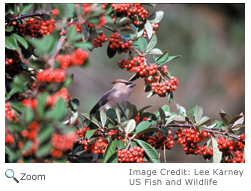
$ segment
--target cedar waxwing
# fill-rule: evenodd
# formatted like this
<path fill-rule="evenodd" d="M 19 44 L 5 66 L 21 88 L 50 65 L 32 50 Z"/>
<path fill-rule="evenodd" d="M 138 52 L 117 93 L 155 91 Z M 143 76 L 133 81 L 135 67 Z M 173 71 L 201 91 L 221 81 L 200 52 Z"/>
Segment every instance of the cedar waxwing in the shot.
<path fill-rule="evenodd" d="M 133 85 L 134 86 L 137 84 L 122 79 L 118 79 L 112 82 L 112 84 L 114 84 L 113 88 L 109 91 L 104 94 L 98 101 L 96 105 L 94 106 L 90 112 L 90 114 L 95 114 L 97 110 L 99 110 L 103 107 L 105 111 L 109 109 L 110 108 L 114 108 L 118 106 L 117 103 L 118 103 L 124 108 L 125 108 L 125 104 L 129 99 L 129 97 L 133 89 Z"/>

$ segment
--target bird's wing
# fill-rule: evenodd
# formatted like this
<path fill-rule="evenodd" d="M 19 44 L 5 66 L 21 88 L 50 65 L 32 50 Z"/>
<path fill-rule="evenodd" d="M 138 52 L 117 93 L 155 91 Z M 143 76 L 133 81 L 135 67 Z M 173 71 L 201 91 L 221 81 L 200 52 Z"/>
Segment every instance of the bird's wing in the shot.
<path fill-rule="evenodd" d="M 98 101 L 95 106 L 91 109 L 90 114 L 95 114 L 96 111 L 101 107 L 106 104 L 109 100 L 109 96 L 111 95 L 112 91 L 111 89 L 110 91 L 106 92 Z"/>

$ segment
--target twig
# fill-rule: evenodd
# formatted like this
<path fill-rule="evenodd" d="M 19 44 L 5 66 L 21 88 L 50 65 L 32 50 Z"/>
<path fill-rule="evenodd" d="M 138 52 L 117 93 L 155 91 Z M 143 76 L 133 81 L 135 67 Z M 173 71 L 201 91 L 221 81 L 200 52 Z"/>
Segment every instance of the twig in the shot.
<path fill-rule="evenodd" d="M 166 154 L 165 150 L 166 152 L 165 145 L 165 141 L 164 141 L 163 145 L 164 143 L 163 147 L 164 146 L 164 161 L 166 164 Z"/>
<path fill-rule="evenodd" d="M 36 13 L 24 15 L 22 15 L 15 17 L 11 18 L 10 21 L 18 20 L 29 17 L 39 16 L 43 16 L 51 14 L 51 12 L 43 12 L 41 13 Z M 9 22 L 7 21 L 9 20 L 5 20 L 5 23 Z"/>

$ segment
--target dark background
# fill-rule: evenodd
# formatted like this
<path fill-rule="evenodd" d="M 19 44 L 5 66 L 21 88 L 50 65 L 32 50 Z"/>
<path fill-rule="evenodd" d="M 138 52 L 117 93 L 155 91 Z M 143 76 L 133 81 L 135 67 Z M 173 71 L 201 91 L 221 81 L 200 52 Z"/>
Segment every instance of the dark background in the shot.
<path fill-rule="evenodd" d="M 198 104 L 203 107 L 204 114 L 213 120 L 220 120 L 219 113 L 222 109 L 231 117 L 245 111 L 245 4 L 157 4 L 155 8 L 148 7 L 150 14 L 158 10 L 163 10 L 165 15 L 156 34 L 158 39 L 157 47 L 163 51 L 168 50 L 171 55 L 181 55 L 183 56 L 167 64 L 168 69 L 172 75 L 176 76 L 180 83 L 177 89 L 174 93 L 174 101 L 183 106 L 188 110 Z M 95 104 L 101 95 L 112 88 L 112 81 L 119 78 L 129 79 L 133 74 L 118 68 L 117 62 L 123 58 L 128 58 L 126 54 L 117 55 L 110 60 L 106 54 L 106 50 L 108 43 L 105 43 L 103 48 L 94 49 L 94 51 L 89 53 L 89 57 L 92 63 L 90 67 L 86 69 L 74 68 L 66 70 L 68 75 L 74 72 L 74 80 L 72 84 L 68 89 L 71 96 L 80 100 L 79 113 L 88 112 Z M 176 107 L 173 101 L 170 105 L 167 98 L 161 98 L 156 95 L 150 98 L 146 98 L 147 94 L 143 91 L 144 83 L 143 79 L 137 79 L 137 85 L 131 95 L 129 101 L 137 106 L 138 109 L 150 104 L 155 106 L 147 110 L 153 112 L 166 103 L 169 105 L 172 111 L 177 112 Z M 202 156 L 194 156 L 190 155 L 186 156 L 182 146 L 175 144 L 173 149 L 167 152 L 167 162 L 205 162 Z M 108 38 L 111 33 L 105 29 L 101 28 Z"/>

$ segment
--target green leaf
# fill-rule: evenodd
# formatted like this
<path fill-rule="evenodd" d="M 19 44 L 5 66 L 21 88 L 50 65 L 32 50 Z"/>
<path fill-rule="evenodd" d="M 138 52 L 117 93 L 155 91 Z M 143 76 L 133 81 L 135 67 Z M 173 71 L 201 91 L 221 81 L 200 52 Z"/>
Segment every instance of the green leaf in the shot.
<path fill-rule="evenodd" d="M 198 123 L 199 123 L 202 117 L 203 111 L 202 107 L 198 105 L 196 105 L 194 109 L 195 120 L 197 124 Z"/>
<path fill-rule="evenodd" d="M 181 55 L 176 55 L 178 56 L 169 56 L 168 59 L 167 59 L 163 62 L 159 65 L 162 65 L 175 59 L 181 57 Z"/>
<path fill-rule="evenodd" d="M 117 151 L 114 151 L 114 152 L 107 161 L 107 163 L 118 163 Z"/>
<path fill-rule="evenodd" d="M 136 127 L 136 123 L 134 119 L 133 119 L 129 120 L 129 121 L 125 129 L 126 133 L 126 135 L 130 134 L 135 128 Z"/>
<path fill-rule="evenodd" d="M 159 108 L 159 112 L 161 120 L 161 123 L 164 124 L 165 124 L 165 116 L 166 118 L 164 110 L 161 108 Z"/>
<path fill-rule="evenodd" d="M 140 113 L 153 106 L 154 105 L 149 105 L 147 106 L 146 106 L 142 108 L 138 111 Z"/>
<path fill-rule="evenodd" d="M 102 126 L 105 127 L 107 119 L 106 114 L 106 112 L 105 112 L 103 107 L 100 111 L 100 117 Z"/>
<path fill-rule="evenodd" d="M 120 103 L 117 103 L 119 107 L 119 108 L 127 120 L 129 119 L 124 109 L 123 108 Z"/>
<path fill-rule="evenodd" d="M 230 121 L 229 116 L 225 113 L 220 113 L 220 118 L 221 116 L 222 122 L 226 125 L 224 126 L 228 126 Z"/>
<path fill-rule="evenodd" d="M 13 26 L 9 26 L 9 27 L 5 29 L 5 32 L 11 32 L 12 31 L 14 27 Z"/>
<path fill-rule="evenodd" d="M 215 138 L 211 137 L 213 148 L 213 163 L 220 163 L 221 159 L 222 159 L 222 152 L 219 150 L 217 140 Z"/>
<path fill-rule="evenodd" d="M 21 150 L 22 151 L 27 151 L 31 148 L 32 144 L 33 144 L 31 140 L 27 140 L 24 144 L 24 145 Z"/>
<path fill-rule="evenodd" d="M 34 117 L 34 113 L 33 110 L 29 107 L 25 107 L 24 112 L 24 121 L 27 123 L 33 122 L 32 121 Z"/>
<path fill-rule="evenodd" d="M 164 15 L 164 12 L 162 11 L 158 11 L 156 12 L 150 16 L 149 15 L 148 19 L 151 23 L 155 23 L 155 24 L 160 22 L 162 19 Z"/>
<path fill-rule="evenodd" d="M 163 54 L 163 55 L 156 59 L 156 63 L 160 64 L 167 60 L 169 55 L 169 52 L 167 51 L 166 50 Z"/>
<path fill-rule="evenodd" d="M 13 35 L 9 35 L 11 36 L 5 36 L 5 47 L 12 50 L 16 50 L 18 47 L 17 42 Z"/>
<path fill-rule="evenodd" d="M 108 118 L 114 122 L 114 121 L 116 117 L 116 113 L 115 109 L 111 108 L 109 108 L 106 112 L 106 114 L 107 118 Z"/>
<path fill-rule="evenodd" d="M 144 37 L 140 37 L 138 40 L 139 46 L 141 50 L 143 53 L 146 52 L 147 44 L 147 42 L 145 38 Z"/>
<path fill-rule="evenodd" d="M 6 144 L 5 147 L 5 153 L 6 153 L 10 156 L 14 155 L 14 153 Z"/>
<path fill-rule="evenodd" d="M 96 118 L 90 114 L 86 113 L 80 113 L 89 120 L 91 121 L 96 125 L 101 128 L 101 127 Z"/>
<path fill-rule="evenodd" d="M 67 5 L 66 18 L 70 18 L 73 17 L 74 12 L 75 8 L 75 4 L 71 3 L 67 3 L 69 4 L 65 4 Z"/>
<path fill-rule="evenodd" d="M 233 118 L 230 120 L 229 124 L 232 124 L 235 123 L 236 121 L 241 122 L 242 121 L 242 124 L 244 120 L 243 119 L 244 117 L 242 115 L 238 115 L 233 117 Z M 241 118 L 242 118 L 242 119 Z M 241 120 L 240 120 L 241 119 Z M 239 120 L 239 121 L 238 121 Z"/>
<path fill-rule="evenodd" d="M 165 124 L 166 125 L 172 122 L 174 118 L 176 115 L 171 115 L 167 120 Z"/>
<path fill-rule="evenodd" d="M 134 30 L 125 28 L 125 29 L 118 30 L 121 32 L 124 32 L 132 34 L 135 34 L 136 32 Z"/>
<path fill-rule="evenodd" d="M 198 126 L 205 125 L 210 122 L 210 118 L 206 116 L 202 117 L 198 124 Z"/>
<path fill-rule="evenodd" d="M 147 98 L 149 98 L 155 94 L 154 91 L 151 91 L 147 96 Z"/>
<path fill-rule="evenodd" d="M 60 97 L 56 103 L 53 110 L 53 116 L 55 120 L 61 120 L 64 116 L 67 110 L 66 107 L 66 103 L 62 97 Z"/>
<path fill-rule="evenodd" d="M 28 44 L 24 38 L 15 33 L 13 34 L 17 41 L 26 49 L 28 48 Z"/>
<path fill-rule="evenodd" d="M 130 19 L 126 17 L 122 17 L 118 22 L 116 25 L 116 27 L 119 27 L 126 24 L 131 22 L 131 19 Z"/>
<path fill-rule="evenodd" d="M 157 151 L 150 145 L 144 141 L 138 139 L 134 139 L 140 147 L 141 146 L 144 150 L 144 151 L 149 158 L 153 163 L 160 163 L 160 159 L 159 159 Z"/>
<path fill-rule="evenodd" d="M 23 6 L 22 6 L 20 11 L 20 15 L 24 15 L 29 9 L 30 11 L 31 6 L 32 8 L 32 3 L 28 4 L 23 4 Z"/>
<path fill-rule="evenodd" d="M 46 156 L 50 153 L 50 151 L 53 147 L 51 143 L 52 142 L 48 142 L 48 143 L 44 145 L 37 149 L 36 154 L 37 157 L 40 158 Z"/>
<path fill-rule="evenodd" d="M 46 92 L 43 93 L 38 95 L 37 98 L 37 109 L 38 115 L 42 118 L 44 116 L 44 112 L 47 100 L 48 93 Z"/>
<path fill-rule="evenodd" d="M 211 125 L 206 127 L 205 129 L 213 129 L 218 125 L 215 123 Z"/>
<path fill-rule="evenodd" d="M 107 144 L 109 145 L 107 146 L 104 154 L 103 163 L 106 163 L 109 159 L 114 153 L 116 149 L 117 143 L 117 139 L 115 139 L 111 141 Z"/>
<path fill-rule="evenodd" d="M 149 127 L 152 123 L 153 122 L 147 121 L 143 121 L 141 122 L 137 125 L 136 130 L 134 133 L 134 135 L 138 135 L 136 134 L 140 133 Z"/>
<path fill-rule="evenodd" d="M 11 104 L 11 108 L 13 108 L 18 111 L 21 112 L 23 112 L 25 106 L 20 102 L 8 102 Z"/>
<path fill-rule="evenodd" d="M 40 130 L 37 137 L 39 141 L 39 144 L 41 144 L 46 140 L 50 138 L 53 132 L 53 128 L 52 124 L 48 124 L 48 125 L 46 124 L 42 130 Z"/>
<path fill-rule="evenodd" d="M 93 44 L 89 42 L 77 42 L 72 45 L 76 48 L 87 49 L 91 50 L 92 48 L 93 50 Z"/>
<path fill-rule="evenodd" d="M 92 129 L 94 130 L 90 130 L 86 132 L 86 138 L 89 139 L 91 138 L 94 133 L 95 133 L 97 129 Z"/>
<path fill-rule="evenodd" d="M 161 55 L 163 55 L 163 53 L 160 49 L 156 48 L 154 48 L 148 52 L 146 53 L 148 54 Z"/>
<path fill-rule="evenodd" d="M 123 141 L 122 140 L 118 140 L 117 142 L 117 146 L 118 150 L 124 149 L 125 147 L 125 145 Z"/>
<path fill-rule="evenodd" d="M 151 39 L 153 31 L 153 28 L 150 22 L 149 21 L 148 19 L 145 24 L 145 28 L 149 39 Z"/>
<path fill-rule="evenodd" d="M 156 46 L 157 42 L 157 36 L 154 34 L 151 39 L 148 45 L 147 44 L 146 52 L 149 52 L 150 51 Z"/>
<path fill-rule="evenodd" d="M 173 121 L 180 122 L 184 122 L 185 121 L 185 117 L 181 115 L 176 115 L 173 119 Z"/>

